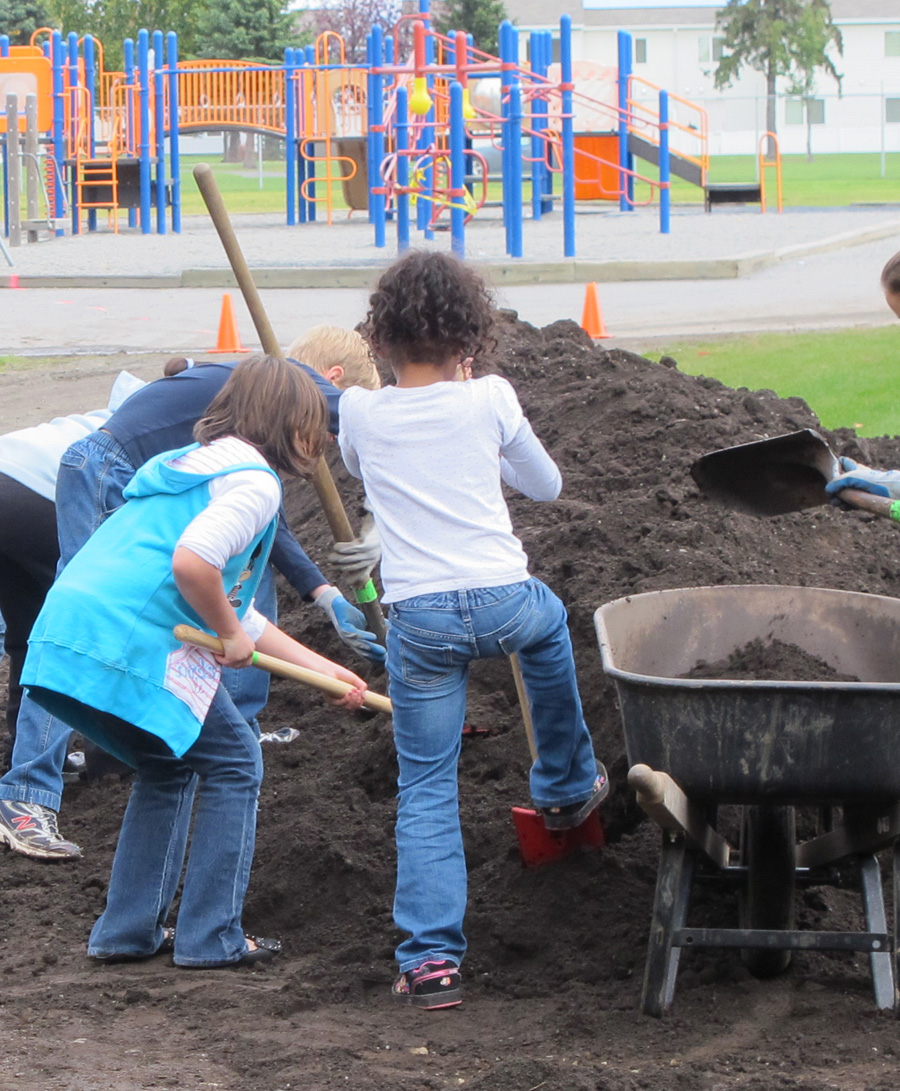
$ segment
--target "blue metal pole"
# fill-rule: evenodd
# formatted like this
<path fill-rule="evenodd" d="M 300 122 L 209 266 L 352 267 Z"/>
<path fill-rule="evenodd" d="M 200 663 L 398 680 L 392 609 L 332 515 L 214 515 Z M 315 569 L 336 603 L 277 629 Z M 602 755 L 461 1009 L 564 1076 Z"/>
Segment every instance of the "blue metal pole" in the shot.
<path fill-rule="evenodd" d="M 399 87 L 397 91 L 396 104 L 396 119 L 395 123 L 397 160 L 396 173 L 397 184 L 401 189 L 396 198 L 397 236 L 397 253 L 404 253 L 410 246 L 409 194 L 401 190 L 409 185 L 409 158 L 406 153 L 409 148 L 408 91 L 405 87 Z"/>
<path fill-rule="evenodd" d="M 285 141 L 286 189 L 286 222 L 290 227 L 296 224 L 297 127 L 297 88 L 295 79 L 294 50 L 291 46 L 284 49 L 285 111 Z"/>
<path fill-rule="evenodd" d="M 61 35 L 59 31 L 53 31 L 50 44 L 50 55 L 52 67 L 53 107 L 53 141 L 54 155 L 57 167 L 54 178 L 54 216 L 62 218 L 64 211 L 63 176 L 65 155 L 64 104 L 64 75 L 63 71 L 64 57 Z M 74 170 L 72 170 L 72 203 L 73 209 L 77 199 L 77 189 L 74 178 Z M 55 233 L 58 237 L 64 234 L 64 230 L 58 227 Z"/>
<path fill-rule="evenodd" d="M 299 223 L 306 223 L 310 220 L 309 203 L 305 194 L 304 184 L 309 175 L 307 160 L 303 157 L 304 139 L 308 128 L 306 113 L 306 97 L 305 93 L 307 76 L 306 70 L 307 66 L 305 50 L 298 48 L 295 52 L 296 71 L 298 75 L 297 96 L 299 107 L 295 154 L 297 177 L 296 181 Z"/>
<path fill-rule="evenodd" d="M 571 17 L 565 13 L 560 19 L 561 104 L 562 108 L 562 123 L 561 127 L 564 243 L 564 257 L 575 257 L 576 250 L 575 237 L 575 179 L 574 146 L 573 90 L 571 35 Z"/>
<path fill-rule="evenodd" d="M 66 66 L 64 70 L 64 87 L 67 91 L 69 99 L 69 112 L 70 122 L 73 128 L 69 135 L 71 139 L 77 133 L 79 108 L 77 87 L 78 81 L 78 37 L 73 31 L 67 35 L 66 45 L 67 55 Z M 72 198 L 70 202 L 70 215 L 73 234 L 78 234 L 80 230 L 80 211 L 79 213 L 77 187 L 73 187 Z"/>
<path fill-rule="evenodd" d="M 508 19 L 500 23 L 498 39 L 501 68 L 500 112 L 501 118 L 501 196 L 506 243 L 506 252 L 510 253 L 512 243 L 511 234 L 510 182 L 512 142 L 510 135 L 510 78 L 509 74 L 510 54 L 510 41 L 509 37 L 512 27 Z"/>
<path fill-rule="evenodd" d="M 540 220 L 543 212 L 543 193 L 545 168 L 542 159 L 546 146 L 543 138 L 539 135 L 545 128 L 546 101 L 532 97 L 531 106 L 532 115 L 531 126 L 534 134 L 531 138 L 531 150 L 532 216 L 533 220 Z M 545 75 L 542 64 L 542 51 L 543 41 L 541 32 L 535 31 L 530 33 L 529 47 L 532 76 L 541 77 Z"/>
<path fill-rule="evenodd" d="M 10 40 L 8 35 L 4 34 L 0 36 L 0 57 L 8 57 L 9 55 Z"/>
<path fill-rule="evenodd" d="M 628 32 L 619 30 L 617 38 L 618 46 L 618 97 L 619 119 L 619 166 L 629 171 L 633 169 L 633 159 L 629 150 L 628 135 L 628 120 L 630 112 L 628 102 L 628 91 L 632 68 L 632 37 Z M 633 175 L 620 170 L 620 211 L 633 210 Z"/>
<path fill-rule="evenodd" d="M 670 233 L 670 160 L 669 137 L 669 109 L 668 92 L 660 89 L 659 96 L 659 113 L 660 135 L 659 168 L 660 198 L 660 232 L 666 234 Z"/>
<path fill-rule="evenodd" d="M 520 79 L 517 69 L 519 56 L 518 51 L 518 32 L 512 24 L 508 33 L 509 50 L 508 59 L 513 66 L 509 72 L 510 100 L 509 117 L 510 169 L 510 207 L 511 215 L 510 248 L 509 252 L 512 257 L 521 257 L 523 252 L 522 245 L 523 211 L 522 193 L 523 183 L 522 140 L 522 112 Z"/>
<path fill-rule="evenodd" d="M 153 84 L 154 90 L 154 128 L 155 132 L 154 167 L 155 174 L 154 183 L 156 210 L 156 225 L 157 233 L 166 234 L 166 209 L 165 162 L 164 57 L 163 36 L 162 31 L 153 31 L 152 44 L 154 59 Z"/>
<path fill-rule="evenodd" d="M 385 142 L 383 128 L 383 76 L 373 72 L 372 87 L 373 94 L 372 111 L 372 128 L 374 129 L 372 147 L 373 161 L 372 166 L 373 176 L 376 180 L 376 189 L 382 186 L 381 169 L 384 158 Z M 370 191 L 370 203 L 375 236 L 375 245 L 380 248 L 385 246 L 386 240 L 385 194 Z M 380 68 L 383 63 L 383 34 L 381 28 L 377 25 L 372 28 L 372 62 L 374 68 Z"/>
<path fill-rule="evenodd" d="M 180 171 L 179 114 L 179 101 L 177 71 L 178 59 L 178 49 L 177 32 L 169 31 L 166 36 L 169 100 L 169 133 L 171 188 L 171 225 L 174 233 L 181 233 L 181 215 L 180 194 L 181 190 Z"/>
<path fill-rule="evenodd" d="M 453 252 L 461 259 L 465 258 L 465 224 L 466 214 L 464 206 L 465 158 L 465 121 L 463 115 L 463 90 L 460 83 L 454 79 L 450 86 L 450 154 L 451 210 L 451 244 Z"/>
<path fill-rule="evenodd" d="M 422 177 L 420 193 L 431 199 L 419 199 L 417 206 L 417 227 L 423 232 L 425 239 L 433 239 L 434 234 L 429 225 L 434 211 L 435 183 L 435 173 L 433 159 L 429 156 L 423 160 Z M 433 105 L 425 116 L 424 123 L 421 127 L 418 145 L 424 152 L 433 147 L 435 142 L 435 109 Z M 431 34 L 427 32 L 425 42 L 425 64 L 430 65 L 435 62 L 434 40 Z M 425 18 L 426 29 L 430 30 L 429 16 L 430 12 L 429 0 L 419 0 L 419 11 Z M 429 95 L 434 90 L 434 78 L 430 74 L 426 79 Z"/>
<path fill-rule="evenodd" d="M 150 126 L 149 97 L 149 32 L 141 28 L 138 32 L 137 46 L 138 68 L 138 110 L 139 140 L 138 147 L 140 190 L 140 222 L 142 235 L 151 233 L 151 163 L 149 134 Z"/>
<path fill-rule="evenodd" d="M 555 181 L 555 173 L 547 168 L 544 173 L 543 202 L 543 211 L 548 214 L 554 210 L 553 196 Z M 547 74 L 552 61 L 553 39 L 550 31 L 543 31 L 542 36 L 542 64 L 544 73 Z M 545 105 L 545 112 L 549 112 L 549 107 Z M 545 128 L 547 124 L 545 119 Z"/>

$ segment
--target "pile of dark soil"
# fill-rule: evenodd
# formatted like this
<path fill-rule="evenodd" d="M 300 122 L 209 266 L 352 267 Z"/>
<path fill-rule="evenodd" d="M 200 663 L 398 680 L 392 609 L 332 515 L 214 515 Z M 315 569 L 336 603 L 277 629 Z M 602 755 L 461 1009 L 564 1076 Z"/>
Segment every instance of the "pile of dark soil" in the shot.
<path fill-rule="evenodd" d="M 831 665 L 794 644 L 774 639 L 766 641 L 761 638 L 757 638 L 732 651 L 728 656 L 711 663 L 702 659 L 682 677 L 692 679 L 708 679 L 788 681 L 839 681 L 860 682 L 858 676 L 839 673 Z"/>
<path fill-rule="evenodd" d="M 734 952 L 686 955 L 673 1014 L 661 1023 L 637 1014 L 656 870 L 658 834 L 638 813 L 625 786 L 626 760 L 614 688 L 602 673 L 592 614 L 605 601 L 650 590 L 733 582 L 814 585 L 896 596 L 900 591 L 900 538 L 888 522 L 828 507 L 766 520 L 733 513 L 702 498 L 688 473 L 692 461 L 713 449 L 821 425 L 804 401 L 686 376 L 670 358 L 657 365 L 625 351 L 596 346 L 570 321 L 537 330 L 507 314 L 491 368 L 510 378 L 537 433 L 562 467 L 562 499 L 545 505 L 510 496 L 512 519 L 531 559 L 531 567 L 567 604 L 587 720 L 615 785 L 604 814 L 610 846 L 536 870 L 522 869 L 509 809 L 527 802 L 528 752 L 508 663 L 477 663 L 471 677 L 467 719 L 487 733 L 465 739 L 460 767 L 460 802 L 470 874 L 465 1005 L 451 1014 L 427 1016 L 393 1008 L 387 996 L 397 935 L 391 920 L 395 764 L 388 721 L 337 715 L 296 684 L 275 681 L 263 728 L 298 727 L 300 739 L 268 749 L 256 857 L 244 921 L 249 930 L 284 938 L 286 955 L 264 975 L 178 973 L 160 961 L 137 967 L 90 967 L 82 956 L 88 928 L 99 910 L 127 790 L 117 781 L 71 787 L 64 802 L 62 830 L 85 846 L 84 861 L 54 870 L 11 855 L 0 860 L 4 877 L 0 906 L 10 927 L 0 944 L 1 1004 L 13 1018 L 34 1020 L 35 1050 L 0 1061 L 27 1091 L 41 1087 L 42 1074 L 75 1089 L 161 1086 L 284 1089 L 478 1088 L 485 1091 L 788 1088 L 894 1089 L 896 1037 L 892 1021 L 876 1018 L 865 956 L 799 954 L 789 975 L 772 983 L 752 980 Z M 803 925 L 838 929 L 861 926 L 857 892 L 822 887 L 801 893 L 799 919 Z M 328 532 L 311 487 L 299 482 L 287 488 L 287 510 L 300 539 L 317 560 L 327 555 Z M 284 587 L 281 623 L 298 638 L 337 658 L 345 656 L 326 622 Z M 835 450 L 879 465 L 900 466 L 900 440 L 825 432 Z M 719 887 L 696 898 L 698 923 L 736 924 L 735 898 Z M 332 456 L 335 477 L 352 513 L 360 489 Z M 138 1064 L 145 1084 L 125 1079 Z"/>

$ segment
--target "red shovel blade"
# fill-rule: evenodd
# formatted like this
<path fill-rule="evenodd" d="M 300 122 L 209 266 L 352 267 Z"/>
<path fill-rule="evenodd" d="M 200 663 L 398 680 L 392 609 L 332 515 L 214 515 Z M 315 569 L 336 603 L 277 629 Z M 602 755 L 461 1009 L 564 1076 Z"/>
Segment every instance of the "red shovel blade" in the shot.
<path fill-rule="evenodd" d="M 579 826 L 563 831 L 547 830 L 541 813 L 531 808 L 512 807 L 511 812 L 518 839 L 521 858 L 525 867 L 535 867 L 561 859 L 578 848 L 602 848 L 606 843 L 604 830 L 598 810 L 594 810 Z"/>

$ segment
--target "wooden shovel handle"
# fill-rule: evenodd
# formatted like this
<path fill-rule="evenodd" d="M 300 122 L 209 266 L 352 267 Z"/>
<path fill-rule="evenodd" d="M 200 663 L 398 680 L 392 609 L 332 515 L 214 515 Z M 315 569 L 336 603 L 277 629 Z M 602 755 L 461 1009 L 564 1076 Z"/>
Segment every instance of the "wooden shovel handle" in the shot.
<path fill-rule="evenodd" d="M 248 309 L 265 353 L 279 358 L 282 351 L 235 233 L 228 213 L 210 166 L 201 162 L 194 167 L 193 175 L 224 248 L 237 283 Z M 355 536 L 329 469 L 324 459 L 320 459 L 312 477 L 313 484 L 335 542 L 350 542 Z M 386 633 L 384 618 L 380 605 L 375 599 L 359 603 L 368 625 L 380 643 L 384 644 Z"/>
<path fill-rule="evenodd" d="M 313 670 L 258 652 L 254 652 L 252 664 L 274 675 L 298 681 L 335 697 L 341 697 L 355 688 L 348 683 Z M 175 625 L 173 632 L 176 639 L 221 654 L 223 647 L 221 640 L 217 637 L 185 624 Z M 363 700 L 363 706 L 378 712 L 392 713 L 392 705 L 390 699 L 380 694 L 367 691 Z"/>
<path fill-rule="evenodd" d="M 855 508 L 886 518 L 896 522 L 900 522 L 900 501 L 891 498 L 876 495 L 863 490 L 851 489 L 843 489 L 837 495 L 841 501 Z"/>

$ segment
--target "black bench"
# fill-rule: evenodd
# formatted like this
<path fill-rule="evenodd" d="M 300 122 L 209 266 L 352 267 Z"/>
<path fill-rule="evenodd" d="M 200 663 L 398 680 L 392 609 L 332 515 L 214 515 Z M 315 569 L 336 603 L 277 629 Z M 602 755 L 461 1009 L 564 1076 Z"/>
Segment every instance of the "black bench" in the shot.
<path fill-rule="evenodd" d="M 709 185 L 705 187 L 705 209 L 708 213 L 714 204 L 751 203 L 761 203 L 761 187 L 758 183 L 733 183 Z"/>

